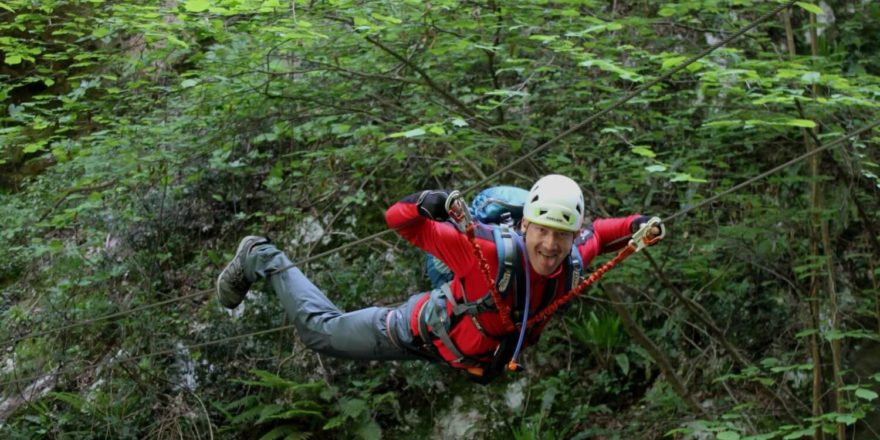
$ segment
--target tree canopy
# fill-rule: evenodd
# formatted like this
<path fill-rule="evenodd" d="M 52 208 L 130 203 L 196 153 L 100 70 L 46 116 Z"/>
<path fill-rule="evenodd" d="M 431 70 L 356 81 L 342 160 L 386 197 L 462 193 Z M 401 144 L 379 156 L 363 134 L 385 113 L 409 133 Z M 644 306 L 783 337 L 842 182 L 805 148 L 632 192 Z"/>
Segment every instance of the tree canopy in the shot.
<path fill-rule="evenodd" d="M 0 4 L 0 248 L 7 250 L 0 262 L 0 431 L 8 438 L 462 438 L 714 438 L 721 439 L 876 438 L 880 428 L 877 400 L 880 381 L 880 158 L 878 129 L 843 138 L 880 121 L 880 3 L 868 1 L 783 2 L 748 0 L 657 1 L 535 0 L 500 1 L 208 0 L 2 0 Z M 385 228 L 383 210 L 407 194 L 429 188 L 475 189 L 501 183 L 525 187 L 550 172 L 568 175 L 581 184 L 591 218 L 643 213 L 668 218 L 669 236 L 658 246 L 621 264 L 549 326 L 541 342 L 525 353 L 526 370 L 482 388 L 448 368 L 420 363 L 362 363 L 318 357 L 301 346 L 269 288 L 257 288 L 239 311 L 223 312 L 211 293 L 214 280 L 243 234 L 266 233 L 344 309 L 393 304 L 428 286 L 420 252 Z M 825 150 L 739 188 L 735 186 L 825 145 Z M 736 32 L 787 3 L 741 36 Z"/>

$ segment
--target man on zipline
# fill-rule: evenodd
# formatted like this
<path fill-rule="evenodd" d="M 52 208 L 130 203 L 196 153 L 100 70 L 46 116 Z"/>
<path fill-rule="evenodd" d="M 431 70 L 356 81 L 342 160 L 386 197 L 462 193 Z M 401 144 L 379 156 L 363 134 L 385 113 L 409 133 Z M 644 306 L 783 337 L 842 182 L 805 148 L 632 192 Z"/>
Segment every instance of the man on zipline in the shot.
<path fill-rule="evenodd" d="M 625 247 L 627 237 L 641 228 L 648 239 L 659 240 L 663 233 L 659 219 L 633 215 L 628 217 L 594 220 L 591 228 L 583 229 L 585 205 L 581 189 L 572 179 L 559 175 L 549 175 L 538 180 L 528 193 L 519 230 L 505 226 L 473 224 L 467 229 L 456 214 L 466 209 L 445 191 L 423 191 L 411 195 L 390 207 L 386 213 L 387 224 L 416 246 L 430 253 L 447 265 L 454 274 L 454 280 L 430 292 L 417 294 L 396 308 L 374 307 L 343 313 L 291 263 L 285 254 L 263 237 L 249 236 L 242 239 L 234 257 L 217 278 L 217 293 L 220 303 L 227 308 L 235 308 L 242 302 L 252 283 L 267 277 L 306 346 L 320 353 L 343 358 L 369 360 L 400 360 L 423 359 L 444 362 L 487 381 L 506 368 L 516 369 L 519 350 L 529 343 L 534 343 L 554 312 L 574 295 L 570 294 L 580 279 L 581 270 L 598 254 Z"/>

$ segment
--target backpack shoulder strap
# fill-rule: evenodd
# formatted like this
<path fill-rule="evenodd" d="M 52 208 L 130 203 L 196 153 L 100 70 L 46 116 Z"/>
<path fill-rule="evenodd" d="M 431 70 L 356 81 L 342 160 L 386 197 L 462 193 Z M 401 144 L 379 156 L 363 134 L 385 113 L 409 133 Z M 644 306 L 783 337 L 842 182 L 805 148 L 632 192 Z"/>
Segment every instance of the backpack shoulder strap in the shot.
<path fill-rule="evenodd" d="M 566 293 L 578 285 L 582 278 L 584 268 L 583 267 L 583 261 L 579 251 L 577 245 L 573 245 L 568 259 L 568 263 L 566 266 L 566 274 L 565 279 L 566 281 L 565 288 Z"/>
<path fill-rule="evenodd" d="M 503 224 L 493 229 L 493 237 L 496 245 L 498 266 L 498 273 L 496 277 L 496 286 L 499 292 L 504 293 L 508 287 L 514 272 L 517 256 L 516 247 L 512 236 L 513 232 L 508 225 Z"/>

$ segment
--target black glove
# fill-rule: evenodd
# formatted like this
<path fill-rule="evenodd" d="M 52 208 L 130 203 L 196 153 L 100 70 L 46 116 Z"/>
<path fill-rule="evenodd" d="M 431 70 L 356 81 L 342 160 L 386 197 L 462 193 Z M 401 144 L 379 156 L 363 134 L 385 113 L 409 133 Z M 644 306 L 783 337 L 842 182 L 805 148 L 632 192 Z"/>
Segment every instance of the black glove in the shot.
<path fill-rule="evenodd" d="M 426 190 L 420 194 L 416 203 L 417 208 L 420 215 L 429 219 L 437 221 L 445 221 L 449 219 L 449 214 L 446 208 L 446 202 L 450 192 L 443 190 Z"/>
<path fill-rule="evenodd" d="M 648 222 L 649 221 L 651 217 L 647 216 L 641 216 L 637 218 L 631 223 L 631 232 L 634 233 L 640 229 L 643 224 Z"/>

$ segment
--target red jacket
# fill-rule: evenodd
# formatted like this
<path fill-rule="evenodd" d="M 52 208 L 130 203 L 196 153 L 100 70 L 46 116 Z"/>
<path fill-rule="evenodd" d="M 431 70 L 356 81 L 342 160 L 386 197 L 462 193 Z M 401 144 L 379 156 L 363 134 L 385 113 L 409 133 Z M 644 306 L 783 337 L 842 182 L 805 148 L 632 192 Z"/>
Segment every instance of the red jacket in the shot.
<path fill-rule="evenodd" d="M 451 285 L 452 294 L 458 301 L 463 297 L 462 284 L 468 301 L 476 301 L 486 295 L 490 287 L 480 269 L 471 244 L 465 234 L 459 232 L 452 223 L 432 221 L 418 214 L 414 197 L 408 197 L 389 208 L 385 213 L 387 225 L 413 244 L 438 258 L 450 268 L 455 278 Z M 498 312 L 494 310 L 478 314 L 476 318 L 489 337 L 482 334 L 470 319 L 463 319 L 449 331 L 449 336 L 463 354 L 476 359 L 488 360 L 500 343 L 499 339 L 505 334 Z M 585 268 L 599 253 L 614 250 L 607 248 L 608 243 L 631 234 L 630 226 L 638 214 L 623 218 L 601 219 L 592 222 L 592 229 L 585 229 L 575 241 Z M 546 294 L 545 287 L 550 279 L 557 279 L 555 292 L 549 293 L 555 296 L 565 294 L 562 265 L 550 276 L 540 276 L 529 266 L 531 285 L 530 314 L 536 312 Z M 496 274 L 498 270 L 496 247 L 493 240 L 481 239 L 478 234 L 477 239 L 490 270 L 490 274 Z M 464 368 L 468 366 L 453 362 L 456 358 L 439 339 L 433 342 L 440 355 L 454 367 Z M 411 321 L 411 329 L 415 337 L 419 336 L 418 314 L 428 295 L 426 294 L 415 309 Z M 531 333 L 531 339 L 537 340 L 541 325 Z M 505 298 L 505 302 L 510 305 L 513 301 L 512 295 Z M 452 305 L 447 303 L 447 312 L 452 315 Z M 622 241 L 616 248 L 622 247 L 626 242 Z"/>

